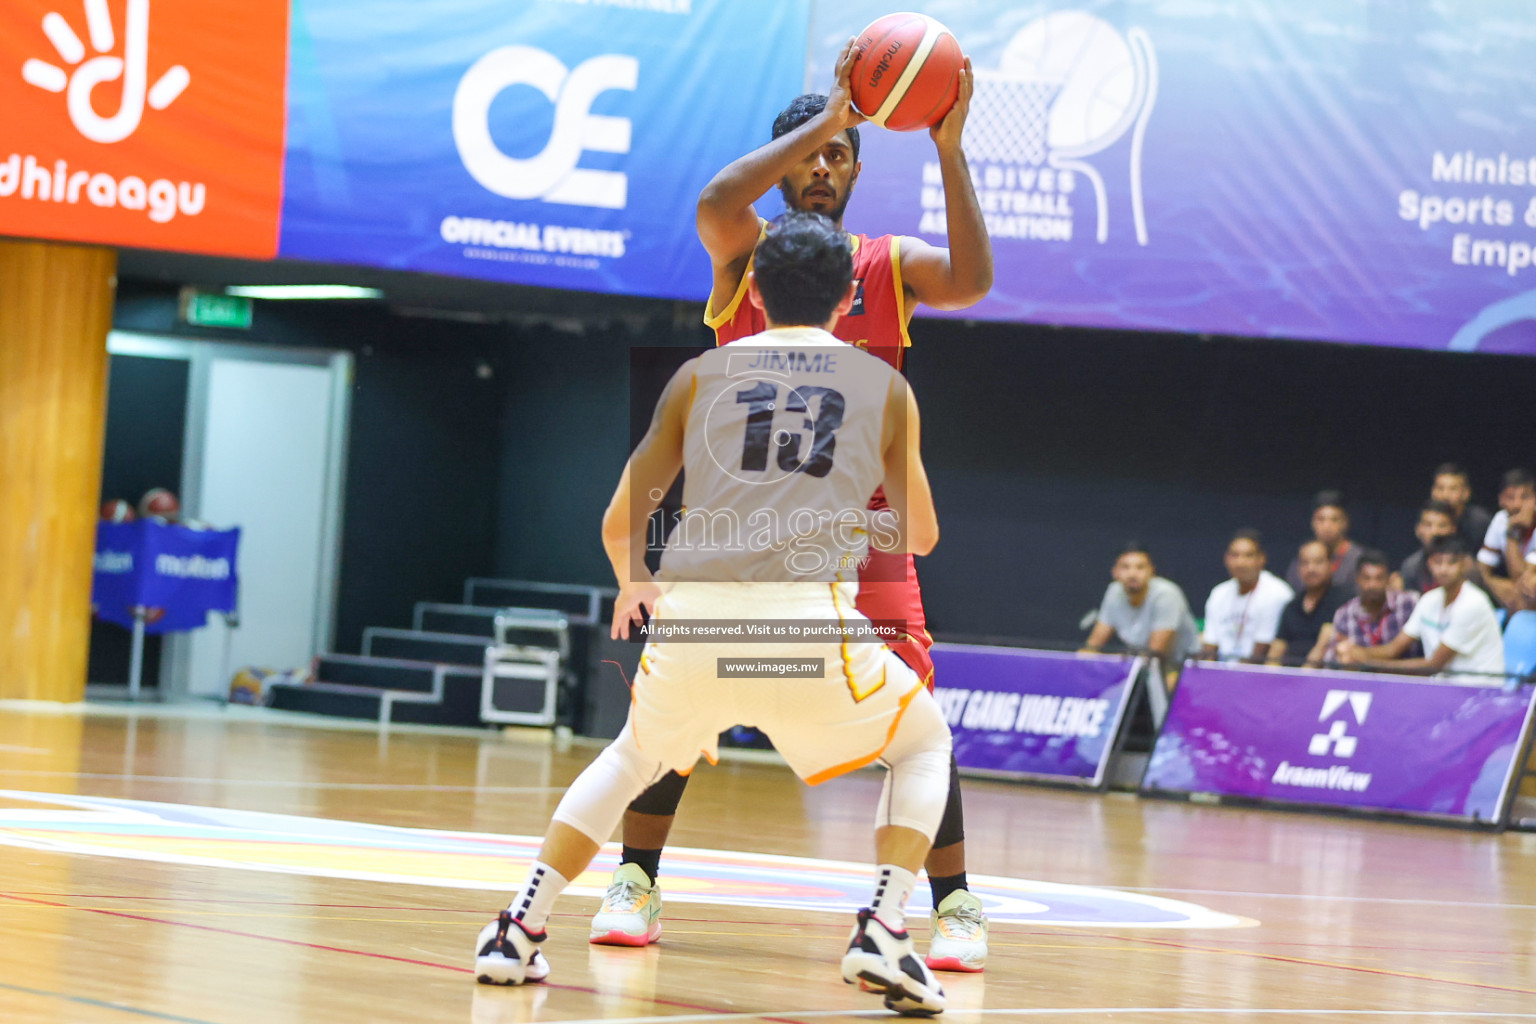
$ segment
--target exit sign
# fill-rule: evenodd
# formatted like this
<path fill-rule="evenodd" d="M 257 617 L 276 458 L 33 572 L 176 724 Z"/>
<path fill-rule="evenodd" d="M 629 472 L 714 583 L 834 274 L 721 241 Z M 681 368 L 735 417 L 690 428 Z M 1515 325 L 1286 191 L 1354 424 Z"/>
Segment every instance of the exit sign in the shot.
<path fill-rule="evenodd" d="M 249 298 L 205 292 L 185 286 L 180 292 L 179 305 L 180 318 L 188 325 L 246 330 L 251 327 L 253 319 L 253 301 Z"/>

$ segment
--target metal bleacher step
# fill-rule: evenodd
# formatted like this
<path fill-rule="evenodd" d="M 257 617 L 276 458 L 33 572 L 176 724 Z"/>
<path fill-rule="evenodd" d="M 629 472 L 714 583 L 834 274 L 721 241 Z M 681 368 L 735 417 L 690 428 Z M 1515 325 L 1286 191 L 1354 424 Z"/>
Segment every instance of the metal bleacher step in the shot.
<path fill-rule="evenodd" d="M 485 661 L 486 649 L 489 645 L 487 637 L 382 627 L 369 627 L 364 630 L 362 641 L 362 655 L 452 665 L 482 667 Z"/>
<path fill-rule="evenodd" d="M 414 606 L 412 626 L 415 631 L 490 638 L 494 636 L 495 619 L 499 609 L 494 607 L 430 602 L 419 602 Z"/>
<path fill-rule="evenodd" d="M 272 708 L 389 723 L 480 725 L 479 704 L 482 677 L 478 667 L 359 655 L 327 655 L 317 660 L 317 680 L 306 683 L 279 683 L 272 686 L 268 699 Z"/>

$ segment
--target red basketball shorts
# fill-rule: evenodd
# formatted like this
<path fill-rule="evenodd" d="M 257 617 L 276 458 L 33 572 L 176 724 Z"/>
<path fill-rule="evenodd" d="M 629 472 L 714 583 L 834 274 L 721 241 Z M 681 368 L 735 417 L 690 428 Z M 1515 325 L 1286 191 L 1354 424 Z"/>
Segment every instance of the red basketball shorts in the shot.
<path fill-rule="evenodd" d="M 931 691 L 934 684 L 934 667 L 928 651 L 934 641 L 926 628 L 926 620 L 913 556 L 909 554 L 896 554 L 870 549 L 868 561 L 860 574 L 859 588 L 856 609 L 871 620 L 892 620 L 905 623 L 906 640 L 887 644 L 918 676 Z M 866 582 L 866 578 L 872 578 L 876 582 Z"/>

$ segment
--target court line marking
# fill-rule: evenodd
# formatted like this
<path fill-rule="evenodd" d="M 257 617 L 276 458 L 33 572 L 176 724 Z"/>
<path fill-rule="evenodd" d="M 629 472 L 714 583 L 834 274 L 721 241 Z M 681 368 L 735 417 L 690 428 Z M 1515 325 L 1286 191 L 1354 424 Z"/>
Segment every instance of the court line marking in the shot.
<path fill-rule="evenodd" d="M 178 1024 L 212 1024 L 202 1019 L 169 1014 L 119 1003 L 108 1002 L 87 997 L 37 989 L 0 982 L 0 988 L 31 995 L 53 998 L 72 1003 L 110 1010 Z"/>
<path fill-rule="evenodd" d="M 1210 895 L 1274 899 L 1324 899 L 1329 902 L 1379 903 L 1395 904 L 1462 907 L 1488 907 L 1519 910 L 1536 910 L 1536 904 L 1512 904 L 1497 902 L 1487 902 L 1367 896 L 1320 896 L 1316 894 L 1296 893 L 1270 893 L 1229 890 L 1190 889 L 1170 887 L 1114 886 L 1118 889 L 1149 893 L 1169 893 L 1191 895 Z"/>
<path fill-rule="evenodd" d="M 434 915 L 483 915 L 483 908 L 426 907 L 379 904 L 340 904 L 198 896 L 147 896 L 98 893 L 66 893 L 0 890 L 0 896 L 168 903 L 194 902 L 210 907 L 224 905 L 286 907 L 323 910 L 333 909 L 416 913 Z M 1369 944 L 1300 942 L 1231 938 L 1230 943 L 1248 942 L 1270 946 L 1397 953 L 1426 953 L 1504 958 L 1525 956 L 1521 952 L 1505 949 L 1478 949 L 1394 946 Z M 341 917 L 322 915 L 243 914 L 211 910 L 167 909 L 160 912 L 184 916 L 216 916 L 328 921 L 371 921 L 381 923 L 408 923 L 433 924 L 431 920 Z M 993 934 L 1014 937 L 1069 935 L 1087 940 L 1105 937 L 1103 933 L 1085 926 L 1081 934 L 1065 929 L 1014 929 L 1005 925 L 995 927 Z M 669 916 L 667 921 L 677 924 L 700 924 L 743 927 L 777 927 L 788 922 L 738 918 L 692 918 Z M 994 948 L 1124 951 L 1125 946 L 1091 946 L 1078 943 L 992 942 Z M 820 928 L 838 931 L 846 930 L 845 922 L 794 921 L 796 929 Z M 554 911 L 550 918 L 588 921 L 592 914 Z M 38 908 L 78 910 L 102 909 L 67 904 L 37 903 Z M 689 931 L 678 934 L 738 935 L 743 933 Z M 1248 952 L 1241 950 L 1222 950 L 1236 954 Z M 1479 961 L 1464 961 L 1476 965 Z"/>
<path fill-rule="evenodd" d="M 1407 972 L 1348 964 L 1332 961 L 1290 956 L 1254 950 L 1225 949 L 1139 936 L 1114 936 L 1109 937 L 1132 943 L 1147 944 L 1185 951 L 1214 953 L 1293 964 L 1337 969 L 1351 972 L 1460 986 L 1526 995 L 1536 995 L 1536 989 L 1519 988 L 1465 979 L 1446 978 Z"/>
<path fill-rule="evenodd" d="M 0 775 L 68 777 L 87 779 L 202 785 L 232 785 L 277 788 L 375 790 L 430 792 L 540 793 L 547 792 L 564 792 L 567 786 L 515 787 L 468 785 L 448 785 L 345 782 L 328 782 L 305 780 L 237 779 L 213 777 L 150 776 L 124 773 L 82 773 L 48 770 L 10 769 L 0 768 Z"/>
<path fill-rule="evenodd" d="M 66 908 L 106 916 L 205 931 L 248 939 L 414 965 L 448 971 L 463 975 L 474 975 L 474 969 L 359 949 L 353 949 L 196 923 L 170 920 L 102 908 L 78 907 L 0 893 L 0 898 L 25 903 Z M 647 1001 L 653 1004 L 708 1011 L 707 1019 L 731 1014 L 697 1003 L 690 1003 L 652 996 Z M 599 989 L 583 986 L 543 982 L 543 988 L 577 992 L 599 996 L 603 994 Z M 780 1024 L 798 1024 L 778 1011 L 766 1011 L 753 1015 Z M 165 1018 L 187 1024 L 211 1024 L 189 1018 Z M 795 1011 L 794 1016 L 804 1016 Z"/>
<path fill-rule="evenodd" d="M 956 1008 L 945 1010 L 945 1017 L 979 1015 L 1047 1016 L 1056 1015 L 1181 1014 L 1235 1016 L 1344 1016 L 1513 1020 L 1534 1020 L 1536 1013 L 1519 1013 L 1406 1010 L 1402 1011 L 1367 1009 L 1324 1009 L 1302 1008 L 1276 1009 L 1165 1007 L 973 1008 Z M 691 1024 L 714 1021 L 748 1021 L 756 1019 L 772 1019 L 769 1014 L 790 1015 L 801 1018 L 828 1019 L 844 1018 L 894 1020 L 888 1011 L 845 1010 L 841 1011 L 766 1011 L 759 1013 L 740 1011 L 734 1013 L 608 1017 L 563 1020 L 558 1024 Z"/>

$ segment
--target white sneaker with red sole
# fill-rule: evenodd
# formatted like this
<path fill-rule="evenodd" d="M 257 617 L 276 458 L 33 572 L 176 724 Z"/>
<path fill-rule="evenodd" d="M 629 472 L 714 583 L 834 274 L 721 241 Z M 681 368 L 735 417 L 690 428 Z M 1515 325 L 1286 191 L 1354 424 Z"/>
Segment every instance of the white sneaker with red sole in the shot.
<path fill-rule="evenodd" d="M 931 943 L 924 963 L 932 970 L 971 973 L 983 972 L 988 953 L 988 922 L 979 899 L 966 890 L 956 890 L 943 900 L 931 916 Z"/>
<path fill-rule="evenodd" d="M 636 865 L 625 863 L 616 870 L 599 911 L 592 920 L 589 940 L 592 944 L 643 947 L 657 941 L 663 932 L 660 919 L 662 903 L 659 885 L 653 884 L 643 869 Z"/>

